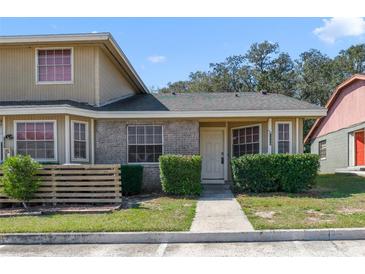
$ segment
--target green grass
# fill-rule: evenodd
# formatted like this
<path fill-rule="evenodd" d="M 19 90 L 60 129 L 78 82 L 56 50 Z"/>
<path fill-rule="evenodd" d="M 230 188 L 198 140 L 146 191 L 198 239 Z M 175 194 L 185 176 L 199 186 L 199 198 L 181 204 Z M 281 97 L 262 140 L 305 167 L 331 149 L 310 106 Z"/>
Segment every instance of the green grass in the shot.
<path fill-rule="evenodd" d="M 307 228 L 333 228 L 356 227 L 365 227 L 365 178 L 348 175 L 320 175 L 317 179 L 317 184 L 313 189 L 305 193 L 299 194 L 272 193 L 260 194 L 245 194 L 237 195 L 237 199 L 255 229 L 284 229 Z"/>
<path fill-rule="evenodd" d="M 184 231 L 189 230 L 195 214 L 196 203 L 196 199 L 190 199 L 166 197 L 158 197 L 139 204 L 136 208 L 124 209 L 112 213 L 92 214 L 59 214 L 39 216 L 22 216 L 16 217 L 0 218 L 0 233 L 44 232 L 107 232 L 130 231 Z"/>

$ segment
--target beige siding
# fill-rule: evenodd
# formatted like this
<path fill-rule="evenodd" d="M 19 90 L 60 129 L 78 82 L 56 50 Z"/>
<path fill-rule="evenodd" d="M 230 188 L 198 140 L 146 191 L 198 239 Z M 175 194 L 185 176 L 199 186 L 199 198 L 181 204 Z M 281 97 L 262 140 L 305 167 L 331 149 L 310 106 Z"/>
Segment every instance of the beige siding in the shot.
<path fill-rule="evenodd" d="M 65 115 L 19 115 L 17 116 L 6 116 L 5 121 L 6 135 L 10 134 L 14 136 L 15 133 L 14 128 L 14 121 L 19 120 L 56 120 L 57 140 L 57 162 L 61 164 L 65 163 Z M 70 116 L 70 128 L 72 120 L 80 121 L 84 121 L 89 123 L 89 162 L 91 162 L 91 147 L 90 138 L 91 134 L 90 119 L 82 117 L 74 116 Z M 14 139 L 12 140 L 6 139 L 4 147 L 10 150 L 10 155 L 15 155 L 14 146 Z M 71 136 L 68 136 L 71 145 Z M 69 131 L 71 135 L 71 127 Z M 70 148 L 70 156 L 71 154 L 71 147 Z"/>
<path fill-rule="evenodd" d="M 35 51 L 38 46 L 24 47 L 0 48 L 0 101 L 42 100 L 73 100 L 81 102 L 86 102 L 90 104 L 95 104 L 95 54 L 96 46 L 90 46 L 66 45 L 73 47 L 74 75 L 74 84 L 58 84 L 36 85 Z"/>
<path fill-rule="evenodd" d="M 136 91 L 135 89 L 128 80 L 124 72 L 120 70 L 112 60 L 112 58 L 103 50 L 99 49 L 98 57 L 99 61 L 99 91 L 100 105 L 104 104 L 125 96 L 133 95 Z"/>

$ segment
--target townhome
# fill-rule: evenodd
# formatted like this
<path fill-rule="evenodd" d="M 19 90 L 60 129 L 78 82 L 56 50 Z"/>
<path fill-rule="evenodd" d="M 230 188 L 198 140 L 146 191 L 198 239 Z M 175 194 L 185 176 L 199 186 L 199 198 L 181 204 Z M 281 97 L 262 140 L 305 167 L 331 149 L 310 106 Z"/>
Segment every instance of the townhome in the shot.
<path fill-rule="evenodd" d="M 202 183 L 225 183 L 231 180 L 229 161 L 233 157 L 256 153 L 303 153 L 303 120 L 309 118 L 318 118 L 326 115 L 326 109 L 306 102 L 282 95 L 264 92 L 226 93 L 195 93 L 157 94 L 151 93 L 136 72 L 119 46 L 109 33 L 88 34 L 15 36 L 0 37 L 0 122 L 1 160 L 11 155 L 28 154 L 40 162 L 62 164 L 79 163 L 144 164 L 144 189 L 154 189 L 160 187 L 158 157 L 164 153 L 183 154 L 202 154 Z"/>

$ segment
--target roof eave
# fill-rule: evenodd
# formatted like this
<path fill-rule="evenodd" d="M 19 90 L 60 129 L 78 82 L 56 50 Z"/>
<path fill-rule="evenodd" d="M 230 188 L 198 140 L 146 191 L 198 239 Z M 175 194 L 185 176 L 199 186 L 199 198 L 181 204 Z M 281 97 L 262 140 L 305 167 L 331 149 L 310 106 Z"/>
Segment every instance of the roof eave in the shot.
<path fill-rule="evenodd" d="M 342 89 L 344 88 L 353 82 L 357 80 L 365 80 L 365 75 L 363 74 L 355 74 L 337 86 L 331 96 L 327 102 L 325 106 L 327 110 L 329 110 L 335 101 Z M 304 140 L 304 143 L 310 142 L 315 131 L 320 125 L 323 119 L 318 118 L 315 122 L 306 136 Z"/>
<path fill-rule="evenodd" d="M 321 117 L 326 115 L 326 109 L 287 110 L 255 110 L 233 111 L 225 110 L 227 111 L 104 111 L 83 109 L 67 105 L 57 105 L 41 106 L 22 106 L 0 107 L 1 115 L 40 114 L 67 114 L 83 116 L 95 118 L 224 118 L 247 117 L 291 117 L 314 118 Z"/>

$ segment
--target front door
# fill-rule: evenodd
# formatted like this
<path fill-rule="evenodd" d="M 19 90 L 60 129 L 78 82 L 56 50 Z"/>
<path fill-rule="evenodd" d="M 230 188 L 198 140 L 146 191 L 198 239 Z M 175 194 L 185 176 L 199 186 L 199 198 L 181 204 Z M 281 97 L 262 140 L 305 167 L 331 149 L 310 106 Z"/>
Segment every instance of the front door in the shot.
<path fill-rule="evenodd" d="M 358 131 L 360 132 L 355 132 L 355 165 L 357 166 L 361 166 L 365 165 L 365 151 L 364 138 L 365 136 L 364 131 Z"/>
<path fill-rule="evenodd" d="M 202 160 L 202 183 L 209 184 L 224 184 L 224 128 L 201 128 L 200 141 L 200 145 Z"/>

